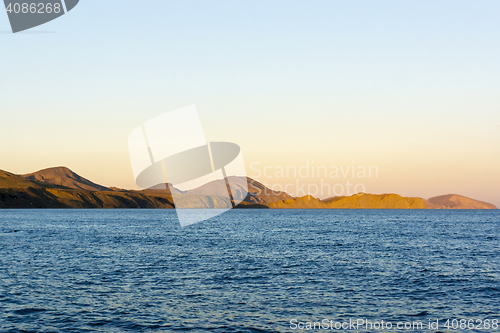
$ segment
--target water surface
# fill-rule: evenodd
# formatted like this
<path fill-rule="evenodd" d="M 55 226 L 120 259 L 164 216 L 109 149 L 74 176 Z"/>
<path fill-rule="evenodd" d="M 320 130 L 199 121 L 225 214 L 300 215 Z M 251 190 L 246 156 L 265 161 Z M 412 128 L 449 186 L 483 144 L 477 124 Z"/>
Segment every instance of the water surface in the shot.
<path fill-rule="evenodd" d="M 363 319 L 407 322 L 454 319 L 500 319 L 500 213 L 495 211 L 349 210 L 233 210 L 211 220 L 180 229 L 174 210 L 0 210 L 0 332 L 153 332 L 157 331 L 212 332 L 293 332 L 289 320 L 307 321 Z M 482 332 L 495 330 L 458 330 L 453 331 Z"/>

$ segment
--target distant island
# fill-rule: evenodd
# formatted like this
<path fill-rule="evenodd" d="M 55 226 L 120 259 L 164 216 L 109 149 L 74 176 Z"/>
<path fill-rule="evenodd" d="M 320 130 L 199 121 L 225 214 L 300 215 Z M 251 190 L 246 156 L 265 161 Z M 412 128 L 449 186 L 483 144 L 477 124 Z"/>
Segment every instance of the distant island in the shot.
<path fill-rule="evenodd" d="M 223 180 L 215 181 L 187 193 L 168 186 L 163 185 L 162 189 L 128 190 L 112 187 L 101 186 L 79 175 L 65 167 L 54 167 L 23 175 L 17 175 L 0 169 L 0 208 L 156 208 L 171 209 L 175 207 L 171 195 L 186 194 L 189 199 L 196 203 L 196 207 L 213 208 L 213 200 L 225 200 L 216 194 L 226 190 L 226 185 Z M 309 196 L 295 198 L 284 192 L 273 191 L 257 181 L 247 177 L 236 177 L 235 186 L 230 188 L 233 193 L 246 193 L 242 189 L 248 186 L 248 193 L 235 208 L 290 209 L 497 209 L 495 205 L 454 194 L 444 195 L 427 199 L 415 197 L 405 197 L 395 194 L 369 194 L 361 193 L 350 196 L 335 197 L 322 200 Z"/>

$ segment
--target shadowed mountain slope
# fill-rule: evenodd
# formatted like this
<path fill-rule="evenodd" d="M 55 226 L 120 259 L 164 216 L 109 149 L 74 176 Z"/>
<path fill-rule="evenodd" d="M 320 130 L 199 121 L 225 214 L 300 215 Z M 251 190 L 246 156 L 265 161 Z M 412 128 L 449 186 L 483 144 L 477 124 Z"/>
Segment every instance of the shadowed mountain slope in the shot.
<path fill-rule="evenodd" d="M 75 189 L 36 180 L 30 180 L 20 176 L 0 170 L 0 208 L 173 208 L 172 199 L 170 196 L 162 195 L 146 195 L 132 191 L 119 192 L 107 191 L 91 191 Z"/>
<path fill-rule="evenodd" d="M 34 182 L 28 180 L 24 178 L 6 171 L 0 170 L 0 189 L 19 188 L 27 188 L 31 186 L 37 186 L 38 184 Z"/>

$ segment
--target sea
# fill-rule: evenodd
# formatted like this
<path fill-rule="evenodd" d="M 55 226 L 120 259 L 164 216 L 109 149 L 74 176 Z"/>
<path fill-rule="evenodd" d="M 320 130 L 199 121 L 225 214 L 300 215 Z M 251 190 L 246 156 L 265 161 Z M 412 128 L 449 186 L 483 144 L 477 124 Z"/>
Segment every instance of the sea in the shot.
<path fill-rule="evenodd" d="M 350 331 L 383 332 L 500 332 L 500 212 L 496 210 L 285 210 L 237 209 L 200 223 L 181 228 L 174 210 L 47 210 L 0 210 L 0 332 L 320 332 Z"/>

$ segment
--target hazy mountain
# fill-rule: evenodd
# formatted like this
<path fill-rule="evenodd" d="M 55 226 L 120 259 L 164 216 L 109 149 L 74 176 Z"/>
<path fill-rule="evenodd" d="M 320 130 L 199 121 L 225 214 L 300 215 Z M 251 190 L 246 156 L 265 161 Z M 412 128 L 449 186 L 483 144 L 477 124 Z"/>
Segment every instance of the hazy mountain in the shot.
<path fill-rule="evenodd" d="M 240 177 L 232 176 L 227 178 L 230 185 L 231 193 L 234 199 L 239 201 L 243 200 L 249 203 L 262 204 L 267 204 L 278 201 L 290 199 L 293 198 L 285 192 L 273 191 L 262 184 L 248 177 Z M 182 193 L 206 195 L 226 196 L 228 192 L 226 183 L 224 179 L 213 181 L 199 187 Z M 246 193 L 246 189 L 248 189 L 248 193 Z"/>
<path fill-rule="evenodd" d="M 212 181 L 197 188 L 190 190 L 183 192 L 187 194 L 209 195 L 228 196 L 228 187 L 224 179 L 220 179 L 218 180 Z M 246 180 L 240 177 L 231 177 L 227 177 L 230 184 L 231 193 L 234 199 L 239 201 L 244 200 L 246 196 L 246 192 L 245 187 Z"/>
<path fill-rule="evenodd" d="M 175 188 L 172 184 L 166 183 L 162 184 L 159 184 L 148 189 L 147 189 L 140 191 L 146 194 L 151 194 L 156 195 L 154 194 L 172 195 L 176 195 L 184 193 Z"/>
<path fill-rule="evenodd" d="M 69 169 L 65 167 L 55 167 L 41 170 L 33 173 L 22 175 L 21 176 L 29 180 L 36 180 L 56 185 L 64 186 L 69 188 L 80 189 L 90 191 L 111 191 L 111 189 L 94 183 L 87 179 L 80 176 Z"/>
<path fill-rule="evenodd" d="M 261 183 L 257 181 L 247 177 L 248 181 L 248 189 L 249 195 L 246 201 L 253 203 L 260 204 L 267 204 L 279 201 L 285 200 L 292 199 L 292 196 L 285 192 L 279 191 L 274 191 L 270 189 Z"/>
<path fill-rule="evenodd" d="M 428 208 L 433 209 L 497 209 L 497 207 L 491 204 L 484 202 L 475 200 L 467 197 L 454 194 L 449 194 L 447 195 L 439 196 L 428 199 Z"/>

